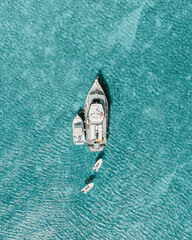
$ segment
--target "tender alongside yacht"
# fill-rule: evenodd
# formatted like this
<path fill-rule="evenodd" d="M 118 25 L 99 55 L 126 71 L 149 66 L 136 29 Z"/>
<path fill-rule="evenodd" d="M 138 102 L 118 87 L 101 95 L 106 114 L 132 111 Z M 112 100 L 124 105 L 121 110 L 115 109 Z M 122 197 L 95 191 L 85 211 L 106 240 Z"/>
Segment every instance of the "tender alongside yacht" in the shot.
<path fill-rule="evenodd" d="M 77 114 L 73 121 L 73 140 L 74 144 L 79 145 L 83 145 L 85 143 L 85 139 L 84 124 L 82 118 L 79 116 Z"/>
<path fill-rule="evenodd" d="M 94 185 L 94 183 L 90 183 L 86 185 L 81 191 L 85 194 L 91 190 Z"/>
<path fill-rule="evenodd" d="M 102 164 L 102 158 L 101 158 L 98 160 L 97 161 L 94 166 L 92 170 L 98 172 L 98 171 Z"/>
<path fill-rule="evenodd" d="M 87 145 L 91 151 L 95 152 L 99 152 L 103 150 L 106 145 L 107 140 L 108 118 L 108 102 L 105 94 L 98 81 L 98 78 L 96 78 L 94 83 L 91 88 L 86 99 L 84 109 L 85 120 L 86 136 Z"/>

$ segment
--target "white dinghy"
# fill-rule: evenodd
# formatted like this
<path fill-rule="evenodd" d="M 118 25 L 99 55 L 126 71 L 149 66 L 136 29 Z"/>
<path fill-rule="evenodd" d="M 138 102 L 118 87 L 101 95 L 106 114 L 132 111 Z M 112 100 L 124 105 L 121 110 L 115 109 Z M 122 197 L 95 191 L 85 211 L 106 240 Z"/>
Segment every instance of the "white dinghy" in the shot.
<path fill-rule="evenodd" d="M 73 138 L 74 144 L 79 145 L 83 145 L 85 143 L 85 139 L 84 126 L 83 121 L 80 116 L 76 115 L 76 116 L 73 121 Z"/>
<path fill-rule="evenodd" d="M 91 190 L 94 185 L 94 183 L 90 183 L 84 187 L 81 191 L 85 194 Z"/>
<path fill-rule="evenodd" d="M 102 164 L 102 158 L 100 158 L 95 164 L 92 170 L 97 172 L 101 166 Z"/>

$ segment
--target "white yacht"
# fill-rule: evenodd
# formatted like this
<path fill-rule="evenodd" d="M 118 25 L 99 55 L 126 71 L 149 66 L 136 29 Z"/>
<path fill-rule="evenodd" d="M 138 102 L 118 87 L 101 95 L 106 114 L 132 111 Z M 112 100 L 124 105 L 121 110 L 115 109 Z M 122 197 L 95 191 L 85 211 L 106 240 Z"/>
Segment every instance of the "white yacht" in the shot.
<path fill-rule="evenodd" d="M 91 190 L 94 185 L 94 183 L 90 183 L 86 185 L 81 191 L 85 194 L 89 191 Z"/>
<path fill-rule="evenodd" d="M 83 121 L 79 115 L 77 114 L 73 121 L 73 138 L 74 144 L 79 145 L 83 145 L 85 142 L 85 138 L 84 125 Z"/>
<path fill-rule="evenodd" d="M 98 172 L 98 171 L 102 164 L 102 158 L 101 158 L 98 160 L 97 161 L 94 166 L 92 170 Z"/>
<path fill-rule="evenodd" d="M 87 144 L 90 150 L 94 152 L 99 152 L 103 150 L 106 145 L 107 140 L 108 118 L 108 102 L 105 94 L 103 90 L 98 81 L 98 78 L 96 78 L 94 83 L 91 88 L 86 99 L 84 109 L 85 118 L 86 138 Z"/>

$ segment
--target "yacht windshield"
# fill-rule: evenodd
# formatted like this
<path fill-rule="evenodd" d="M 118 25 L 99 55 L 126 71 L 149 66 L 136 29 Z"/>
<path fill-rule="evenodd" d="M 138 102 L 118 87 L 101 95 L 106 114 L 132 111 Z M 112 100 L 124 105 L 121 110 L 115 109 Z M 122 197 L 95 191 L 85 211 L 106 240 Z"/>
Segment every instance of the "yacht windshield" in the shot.
<path fill-rule="evenodd" d="M 73 126 L 76 128 L 81 128 L 82 126 L 82 124 L 81 123 L 77 123 Z"/>

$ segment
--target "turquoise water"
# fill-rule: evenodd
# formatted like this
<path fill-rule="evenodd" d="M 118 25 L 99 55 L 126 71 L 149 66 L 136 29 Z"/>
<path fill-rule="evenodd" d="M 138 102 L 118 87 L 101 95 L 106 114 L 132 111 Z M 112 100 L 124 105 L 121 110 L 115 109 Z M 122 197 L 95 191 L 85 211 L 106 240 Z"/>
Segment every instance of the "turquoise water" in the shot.
<path fill-rule="evenodd" d="M 0 186 L 1 240 L 64 239 L 101 239 L 105 240 L 122 239 L 190 239 L 192 231 L 191 216 L 191 200 L 192 118 L 191 45 L 191 1 L 157 1 L 153 0 L 105 1 L 40 0 L 28 1 L 5 0 L 0 2 L 0 151 L 1 177 Z M 98 154 L 90 152 L 86 146 L 74 146 L 72 140 L 72 121 L 78 110 L 83 107 L 86 96 L 94 80 L 100 70 L 109 87 L 111 102 L 109 137 L 103 158 L 103 164 L 93 180 L 95 186 L 86 196 L 80 192 L 86 181 L 93 174 L 92 169 Z"/>

